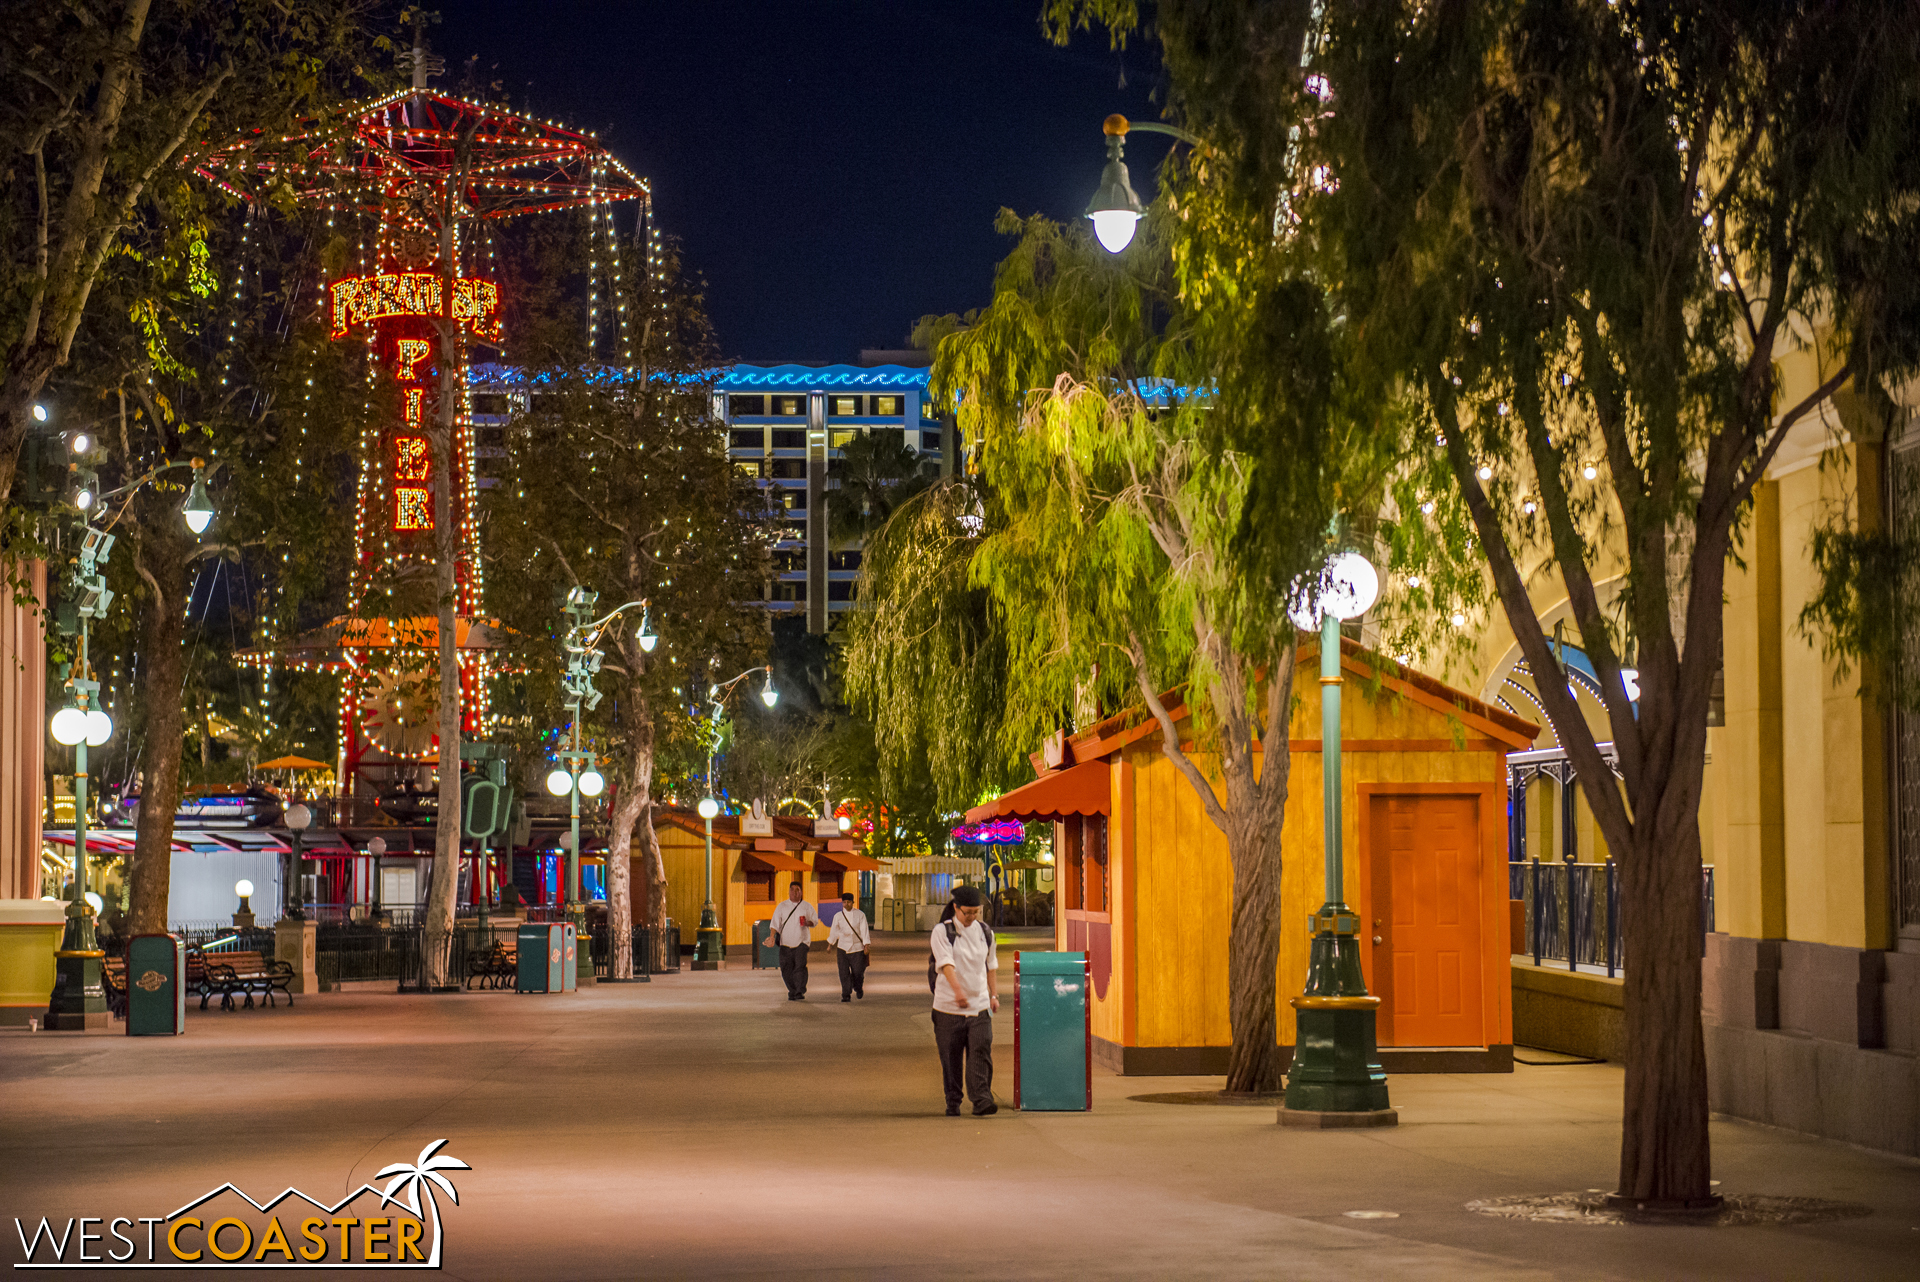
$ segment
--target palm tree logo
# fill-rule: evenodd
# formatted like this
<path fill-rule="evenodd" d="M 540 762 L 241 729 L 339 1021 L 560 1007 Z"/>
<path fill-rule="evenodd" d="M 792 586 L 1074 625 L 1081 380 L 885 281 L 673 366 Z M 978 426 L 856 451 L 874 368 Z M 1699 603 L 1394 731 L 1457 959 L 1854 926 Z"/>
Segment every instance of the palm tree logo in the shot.
<path fill-rule="evenodd" d="M 454 1203 L 458 1205 L 458 1194 L 452 1182 L 439 1172 L 453 1170 L 472 1170 L 467 1163 L 449 1156 L 435 1156 L 436 1152 L 449 1141 L 443 1137 L 422 1149 L 415 1163 L 392 1163 L 376 1173 L 376 1179 L 394 1176 L 380 1197 L 383 1206 L 399 1202 L 415 1216 L 421 1216 L 421 1192 L 425 1192 L 427 1215 L 431 1222 L 433 1243 L 429 1259 L 424 1267 L 439 1268 L 441 1252 L 441 1222 L 432 1186 L 438 1185 Z"/>

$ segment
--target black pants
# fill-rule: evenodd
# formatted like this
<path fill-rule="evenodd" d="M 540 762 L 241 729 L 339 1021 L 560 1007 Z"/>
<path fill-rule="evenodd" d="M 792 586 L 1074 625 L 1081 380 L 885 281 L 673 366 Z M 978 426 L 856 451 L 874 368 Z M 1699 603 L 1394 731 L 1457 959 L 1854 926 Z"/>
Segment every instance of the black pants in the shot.
<path fill-rule="evenodd" d="M 864 995 L 864 976 L 868 962 L 868 955 L 866 951 L 850 952 L 836 948 L 837 967 L 843 998 L 847 998 L 856 993 Z"/>
<path fill-rule="evenodd" d="M 797 947 L 779 946 L 780 970 L 790 997 L 805 996 L 808 978 L 808 947 L 804 944 Z"/>
<path fill-rule="evenodd" d="M 992 1105 L 992 1033 L 991 1014 L 986 1012 L 973 1016 L 960 1016 L 934 1010 L 932 1017 L 942 1069 L 946 1103 L 949 1109 L 959 1108 L 962 1098 L 962 1084 L 976 1111 Z"/>

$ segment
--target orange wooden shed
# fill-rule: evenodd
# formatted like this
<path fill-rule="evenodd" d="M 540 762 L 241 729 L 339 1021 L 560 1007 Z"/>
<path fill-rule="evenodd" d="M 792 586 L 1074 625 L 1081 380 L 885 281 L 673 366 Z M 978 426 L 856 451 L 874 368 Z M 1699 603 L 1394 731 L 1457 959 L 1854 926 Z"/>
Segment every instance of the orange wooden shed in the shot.
<path fill-rule="evenodd" d="M 1377 1034 L 1388 1071 L 1511 1071 L 1512 1023 L 1508 926 L 1506 754 L 1531 746 L 1539 727 L 1347 642 L 1343 647 L 1342 769 L 1346 900 L 1363 914 L 1371 944 L 1362 954 L 1369 990 L 1382 998 Z M 1158 723 L 1138 708 L 1106 719 L 1045 754 L 1040 778 L 967 813 L 969 822 L 1008 817 L 1054 825 L 1056 948 L 1088 952 L 1093 983 L 1094 1058 L 1120 1074 L 1212 1075 L 1224 1072 L 1231 1038 L 1226 987 L 1232 876 L 1224 837 L 1206 816 L 1188 781 L 1161 750 Z M 1291 775 L 1283 833 L 1281 942 L 1277 964 L 1277 1038 L 1290 1059 L 1295 1024 L 1289 1000 L 1305 985 L 1311 916 L 1324 898 L 1319 690 L 1306 685 L 1298 691 L 1290 723 Z M 1178 724 L 1188 727 L 1180 690 L 1162 696 Z M 1298 672 L 1317 670 L 1318 645 L 1300 650 Z M 1218 756 L 1188 747 L 1204 772 Z"/>

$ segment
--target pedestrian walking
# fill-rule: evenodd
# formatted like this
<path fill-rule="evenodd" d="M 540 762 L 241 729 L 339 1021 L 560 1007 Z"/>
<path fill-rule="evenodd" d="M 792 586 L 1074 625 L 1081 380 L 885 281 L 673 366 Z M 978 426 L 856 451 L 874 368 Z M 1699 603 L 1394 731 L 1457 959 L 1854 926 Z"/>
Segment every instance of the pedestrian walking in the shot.
<path fill-rule="evenodd" d="M 868 965 L 871 936 L 867 917 L 856 907 L 853 893 L 843 893 L 841 897 L 843 907 L 829 928 L 828 945 L 836 949 L 836 961 L 842 992 L 842 1002 L 864 997 L 864 975 Z"/>
<path fill-rule="evenodd" d="M 962 885 L 953 892 L 954 919 L 935 926 L 931 935 L 930 987 L 933 991 L 933 1023 L 941 1062 L 947 1116 L 959 1116 L 963 1090 L 971 1101 L 975 1117 L 998 1112 L 992 1093 L 992 1014 L 998 1011 L 996 950 L 993 934 L 979 919 L 985 899 L 977 888 Z"/>
<path fill-rule="evenodd" d="M 791 884 L 788 899 L 777 907 L 773 917 L 771 934 L 779 947 L 780 971 L 787 988 L 789 1001 L 804 1000 L 808 978 L 808 956 L 811 928 L 817 924 L 814 905 L 804 901 L 802 879 L 796 875 Z"/>

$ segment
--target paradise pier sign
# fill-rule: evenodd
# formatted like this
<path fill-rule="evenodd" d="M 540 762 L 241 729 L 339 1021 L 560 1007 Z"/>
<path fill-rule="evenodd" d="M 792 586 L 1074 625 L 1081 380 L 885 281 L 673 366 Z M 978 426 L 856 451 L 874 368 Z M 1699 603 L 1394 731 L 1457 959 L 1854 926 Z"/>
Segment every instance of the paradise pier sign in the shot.
<path fill-rule="evenodd" d="M 69 1217 L 60 1229 L 49 1216 L 34 1225 L 14 1219 L 25 1258 L 15 1269 L 101 1268 L 106 1267 L 184 1269 L 289 1267 L 307 1269 L 440 1269 L 443 1261 L 443 1230 L 435 1189 L 458 1205 L 458 1193 L 445 1172 L 472 1170 L 468 1163 L 437 1153 L 448 1141 L 442 1138 L 423 1149 L 416 1160 L 384 1166 L 374 1178 L 388 1180 L 384 1192 L 367 1183 L 331 1204 L 292 1187 L 261 1203 L 228 1181 L 163 1216 Z"/>

